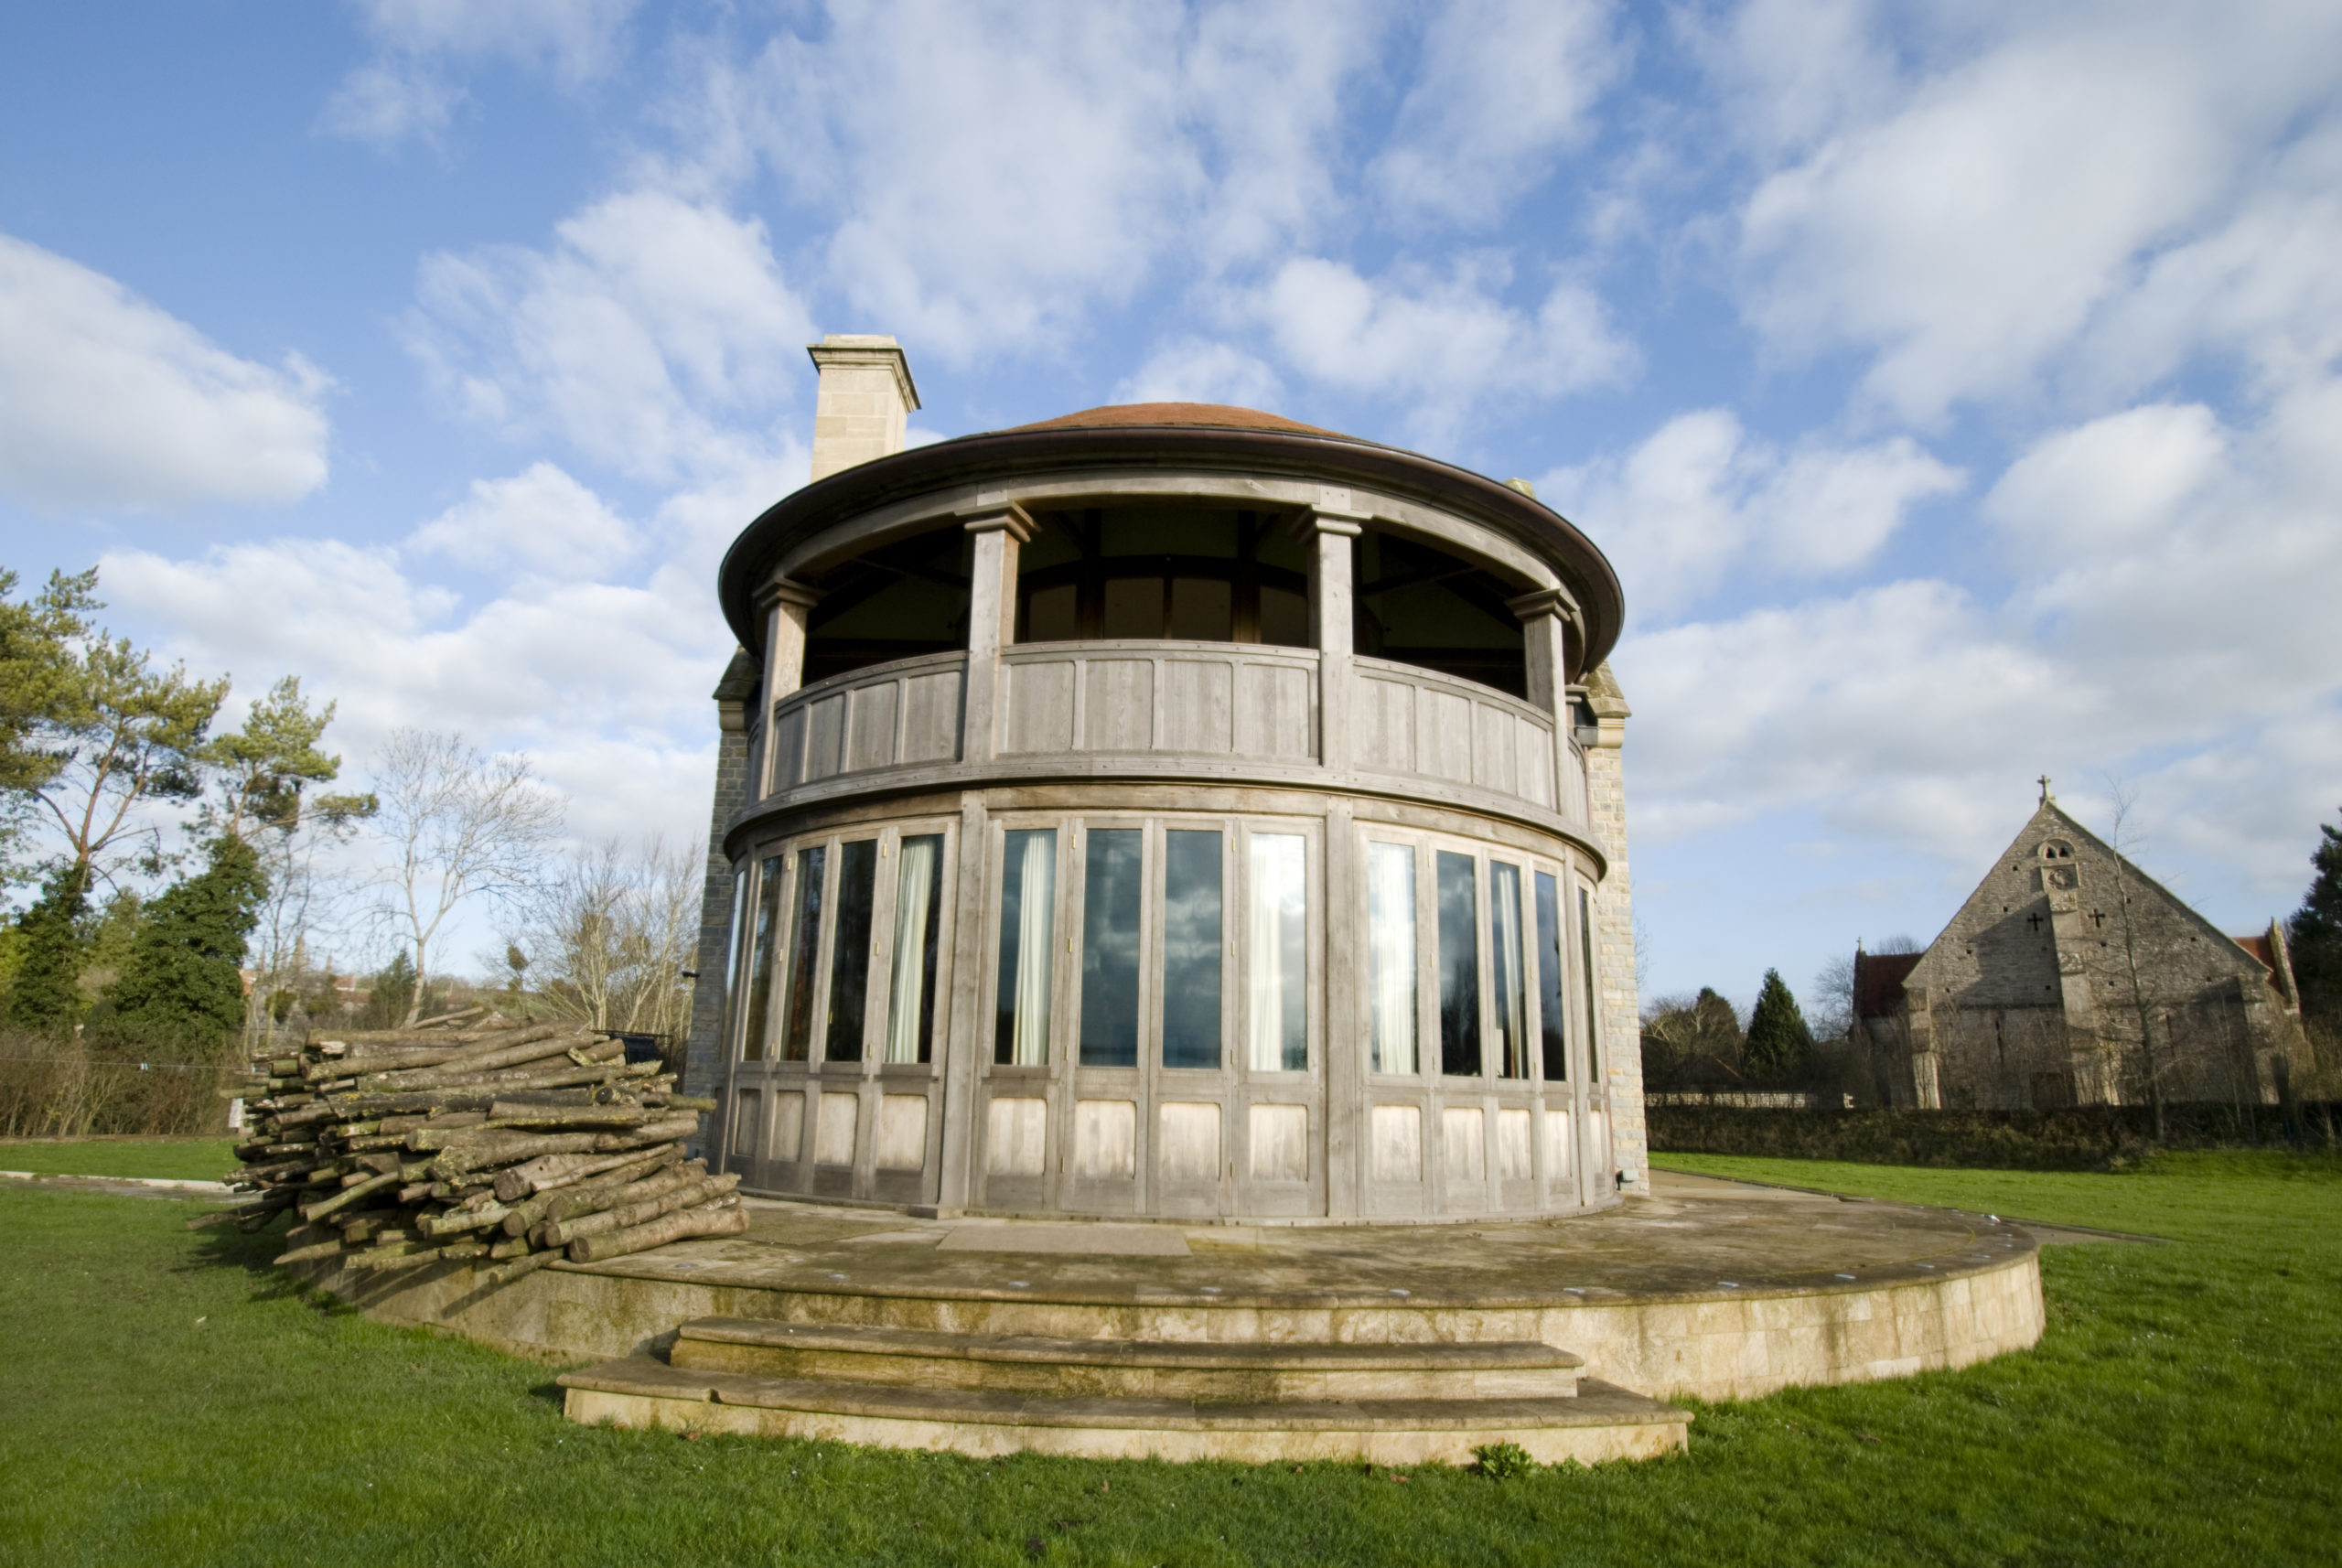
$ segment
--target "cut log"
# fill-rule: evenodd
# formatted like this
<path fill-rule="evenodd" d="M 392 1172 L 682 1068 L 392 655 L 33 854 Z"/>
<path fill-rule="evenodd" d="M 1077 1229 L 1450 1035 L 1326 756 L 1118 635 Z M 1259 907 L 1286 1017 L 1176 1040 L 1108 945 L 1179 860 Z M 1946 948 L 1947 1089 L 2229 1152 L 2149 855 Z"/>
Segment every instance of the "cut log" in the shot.
<path fill-rule="evenodd" d="M 571 1107 L 535 1105 L 500 1100 L 492 1105 L 487 1124 L 498 1127 L 533 1128 L 560 1128 L 591 1127 L 611 1130 L 641 1126 L 653 1119 L 656 1113 L 630 1106 L 588 1104 Z"/>
<path fill-rule="evenodd" d="M 281 1266 L 292 1263 L 337 1257 L 344 1251 L 343 1243 L 338 1239 L 330 1241 L 315 1242 L 291 1248 L 274 1260 L 274 1265 Z"/>
<path fill-rule="evenodd" d="M 292 1207 L 295 1195 L 292 1189 L 281 1189 L 266 1194 L 255 1202 L 202 1215 L 187 1222 L 187 1230 L 195 1230 L 231 1222 L 240 1222 L 256 1216 L 273 1217 L 277 1213 Z"/>
<path fill-rule="evenodd" d="M 682 1158 L 682 1144 L 670 1143 L 645 1151 L 617 1155 L 560 1156 L 528 1163 L 499 1173 L 495 1184 L 500 1199 L 516 1204 L 525 1197 L 541 1211 L 557 1196 L 587 1187 L 619 1187 L 637 1180 Z M 562 1167 L 556 1162 L 582 1160 L 587 1163 Z M 526 1225 L 508 1230 L 512 1234 L 524 1234 Z"/>
<path fill-rule="evenodd" d="M 556 1192 L 547 1197 L 541 1215 L 544 1222 L 554 1223 L 579 1216 L 628 1206 L 706 1176 L 704 1161 L 693 1162 L 653 1169 L 626 1182 L 586 1184 Z"/>
<path fill-rule="evenodd" d="M 347 1187 L 317 1202 L 303 1206 L 301 1211 L 304 1219 L 313 1222 L 328 1215 L 352 1206 L 358 1199 L 383 1187 L 399 1183 L 399 1175 L 395 1172 L 373 1176 L 354 1186 Z"/>
<path fill-rule="evenodd" d="M 414 1227 L 424 1236 L 431 1238 L 445 1237 L 499 1226 L 510 1211 L 502 1205 L 491 1201 L 476 1208 L 450 1210 L 435 1215 L 425 1215 L 416 1220 Z"/>
<path fill-rule="evenodd" d="M 663 1216 L 695 1207 L 728 1194 L 739 1182 L 736 1174 L 690 1179 L 628 1204 L 544 1225 L 542 1244 L 559 1247 L 583 1238 L 642 1228 Z"/>
<path fill-rule="evenodd" d="M 738 1234 L 748 1229 L 749 1218 L 735 1198 L 726 1198 L 713 1206 L 682 1209 L 665 1214 L 642 1225 L 584 1238 L 571 1243 L 566 1250 L 572 1262 L 603 1262 L 691 1238 Z"/>

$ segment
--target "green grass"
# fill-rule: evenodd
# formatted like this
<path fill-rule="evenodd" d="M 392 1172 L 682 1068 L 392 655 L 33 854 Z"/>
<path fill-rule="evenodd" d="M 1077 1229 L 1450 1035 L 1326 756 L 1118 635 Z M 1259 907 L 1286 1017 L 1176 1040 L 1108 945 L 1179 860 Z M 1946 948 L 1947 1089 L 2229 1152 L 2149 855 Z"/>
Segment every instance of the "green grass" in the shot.
<path fill-rule="evenodd" d="M 118 1137 L 52 1142 L 0 1140 L 0 1168 L 53 1175 L 96 1176 L 190 1180 L 217 1180 L 235 1167 L 232 1139 Z"/>
<path fill-rule="evenodd" d="M 2342 1168 L 2268 1157 L 2195 1155 L 2126 1176 L 1942 1171 L 1669 1157 L 1669 1165 L 2175 1237 L 2174 1245 L 2058 1247 L 2044 1256 L 2051 1327 L 2039 1348 L 1965 1370 L 1702 1409 L 1687 1456 L 1495 1481 L 1470 1472 L 1417 1468 L 1403 1484 L 1350 1465 L 1253 1468 L 1017 1458 L 992 1463 L 811 1444 L 584 1430 L 561 1421 L 548 1370 L 461 1342 L 381 1326 L 298 1295 L 264 1266 L 275 1240 L 181 1230 L 188 1205 L 48 1191 L 0 1192 L 0 1561 L 30 1563 L 2275 1563 L 2333 1561 L 2342 1506 Z"/>

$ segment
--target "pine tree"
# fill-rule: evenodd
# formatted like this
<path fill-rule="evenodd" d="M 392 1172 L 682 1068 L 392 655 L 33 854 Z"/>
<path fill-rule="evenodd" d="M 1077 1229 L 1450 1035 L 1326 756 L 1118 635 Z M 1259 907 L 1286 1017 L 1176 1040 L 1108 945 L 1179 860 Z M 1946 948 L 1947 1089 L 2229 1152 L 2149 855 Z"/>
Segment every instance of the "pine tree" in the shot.
<path fill-rule="evenodd" d="M 104 994 L 113 1024 L 139 1033 L 167 1035 L 207 1044 L 239 1028 L 245 1004 L 240 970 L 266 886 L 254 849 L 232 836 L 214 841 L 207 867 L 172 886 L 149 905 L 121 972 Z"/>
<path fill-rule="evenodd" d="M 1752 1079 L 1778 1083 L 1793 1079 L 1808 1067 L 1814 1043 L 1796 1000 L 1776 970 L 1768 970 L 1751 1017 L 1742 1057 Z"/>
<path fill-rule="evenodd" d="M 2292 916 L 2286 927 L 2289 950 L 2305 1018 L 2331 1021 L 2342 1016 L 2342 831 L 2333 826 L 2321 826 L 2322 840 L 2311 857 L 2315 874 L 2300 909 Z"/>
<path fill-rule="evenodd" d="M 50 1035 L 69 1033 L 81 1015 L 81 999 L 78 985 L 85 941 L 84 930 L 90 875 L 86 863 L 66 862 L 50 872 L 40 896 L 16 920 L 17 966 L 5 1000 L 5 1022 L 17 1028 Z"/>

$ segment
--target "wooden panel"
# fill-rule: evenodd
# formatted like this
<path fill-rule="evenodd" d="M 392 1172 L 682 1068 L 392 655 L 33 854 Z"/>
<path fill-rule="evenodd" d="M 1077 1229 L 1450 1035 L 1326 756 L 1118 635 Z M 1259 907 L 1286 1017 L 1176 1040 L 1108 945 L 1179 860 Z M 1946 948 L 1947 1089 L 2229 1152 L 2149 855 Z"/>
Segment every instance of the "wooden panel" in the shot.
<path fill-rule="evenodd" d="M 1414 687 L 1401 681 L 1365 678 L 1359 682 L 1358 738 L 1360 764 L 1368 768 L 1402 773 L 1415 770 Z"/>
<path fill-rule="evenodd" d="M 994 1098 L 989 1103 L 987 1129 L 987 1175 L 1012 1176 L 1038 1176 L 1046 1170 L 1047 1101 L 1038 1098 Z"/>
<path fill-rule="evenodd" d="M 1166 1102 L 1160 1105 L 1157 1146 L 1158 1172 L 1163 1182 L 1191 1186 L 1216 1183 L 1219 1178 L 1221 1107 L 1210 1102 Z"/>
<path fill-rule="evenodd" d="M 859 1096 L 853 1093 L 822 1093 L 820 1098 L 815 1142 L 815 1162 L 822 1165 L 849 1165 L 854 1162 Z"/>
<path fill-rule="evenodd" d="M 1517 792 L 1518 783 L 1514 747 L 1514 720 L 1511 713 L 1488 703 L 1473 703 L 1473 780 L 1478 787 L 1509 795 Z"/>
<path fill-rule="evenodd" d="M 1083 748 L 1101 751 L 1141 751 L 1152 748 L 1154 742 L 1154 664 L 1150 660 L 1097 659 L 1088 661 L 1085 676 Z"/>
<path fill-rule="evenodd" d="M 923 1095 L 882 1095 L 874 1141 L 874 1165 L 877 1170 L 917 1171 L 924 1166 L 928 1137 L 928 1098 Z"/>
<path fill-rule="evenodd" d="M 1565 1110 L 1547 1110 L 1544 1115 L 1547 1143 L 1546 1155 L 1546 1170 L 1548 1182 L 1556 1187 L 1571 1187 L 1574 1181 L 1575 1157 L 1574 1142 L 1571 1135 L 1571 1114 Z"/>
<path fill-rule="evenodd" d="M 1254 1180 L 1306 1181 L 1309 1175 L 1307 1106 L 1300 1104 L 1256 1104 L 1251 1107 L 1249 1131 L 1249 1169 Z"/>
<path fill-rule="evenodd" d="M 1007 700 L 1002 750 L 1008 753 L 1044 753 L 1071 750 L 1075 666 L 1070 660 L 1013 663 L 1007 666 Z"/>
<path fill-rule="evenodd" d="M 962 672 L 956 669 L 914 676 L 905 683 L 903 734 L 900 758 L 905 763 L 956 759 L 959 755 Z"/>
<path fill-rule="evenodd" d="M 841 768 L 846 693 L 839 693 L 807 704 L 803 711 L 806 718 L 806 738 L 802 779 L 809 783 L 834 776 Z"/>
<path fill-rule="evenodd" d="M 1524 1108 L 1500 1108 L 1497 1113 L 1496 1155 L 1499 1177 L 1509 1181 L 1531 1179 L 1533 1175 L 1532 1155 L 1533 1124 L 1531 1112 Z"/>
<path fill-rule="evenodd" d="M 1422 1112 L 1415 1105 L 1382 1105 L 1373 1107 L 1370 1128 L 1372 1176 L 1376 1181 L 1414 1183 L 1422 1180 Z"/>
<path fill-rule="evenodd" d="M 894 763 L 899 682 L 884 680 L 853 690 L 843 770 L 851 772 L 886 767 Z"/>
<path fill-rule="evenodd" d="M 794 1162 L 800 1158 L 802 1151 L 803 1126 L 806 1097 L 802 1091 L 787 1091 L 774 1095 L 771 1145 L 768 1157 L 775 1161 Z"/>
<path fill-rule="evenodd" d="M 1441 1141 L 1444 1174 L 1450 1187 L 1451 1204 L 1457 1196 L 1452 1189 L 1459 1186 L 1476 1187 L 1485 1183 L 1485 1114 L 1478 1107 L 1445 1107 L 1441 1113 Z"/>
<path fill-rule="evenodd" d="M 1516 718 L 1515 742 L 1518 752 L 1520 794 L 1535 803 L 1551 809 L 1556 803 L 1553 771 L 1554 742 L 1551 733 L 1527 721 Z"/>
<path fill-rule="evenodd" d="M 1427 688 L 1418 690 L 1417 700 L 1419 772 L 1467 783 L 1473 775 L 1474 744 L 1472 713 L 1475 704 L 1464 697 L 1451 693 Z"/>
<path fill-rule="evenodd" d="M 1316 671 L 1305 667 L 1279 663 L 1245 661 L 1239 669 L 1236 705 L 1235 748 L 1241 756 L 1306 759 L 1317 757 L 1316 720 L 1315 707 Z"/>
<path fill-rule="evenodd" d="M 772 738 L 774 761 L 772 771 L 773 788 L 777 790 L 789 789 L 802 781 L 801 768 L 801 749 L 804 729 L 804 716 L 801 707 L 790 709 L 779 715 L 773 725 Z"/>
<path fill-rule="evenodd" d="M 1230 661 L 1173 659 L 1163 665 L 1164 749 L 1176 753 L 1224 755 L 1233 749 L 1235 668 Z"/>
<path fill-rule="evenodd" d="M 754 1158 L 757 1155 L 761 1129 L 759 1119 L 764 1108 L 762 1092 L 755 1089 L 736 1090 L 729 1154 L 736 1157 Z"/>
<path fill-rule="evenodd" d="M 1075 1103 L 1074 1175 L 1086 1178 L 1130 1178 L 1135 1175 L 1135 1102 L 1128 1101 L 1083 1100 Z"/>

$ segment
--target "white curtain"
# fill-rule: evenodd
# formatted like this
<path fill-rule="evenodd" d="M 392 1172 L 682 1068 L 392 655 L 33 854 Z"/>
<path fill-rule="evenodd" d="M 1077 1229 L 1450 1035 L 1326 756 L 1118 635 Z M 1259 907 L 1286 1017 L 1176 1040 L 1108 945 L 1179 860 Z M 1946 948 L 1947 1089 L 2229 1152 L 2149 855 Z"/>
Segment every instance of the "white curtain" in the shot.
<path fill-rule="evenodd" d="M 1415 857 L 1412 845 L 1370 843 L 1369 870 L 1371 1011 L 1375 1069 L 1381 1072 L 1413 1074 L 1420 1070 L 1417 1038 L 1415 897 Z"/>
<path fill-rule="evenodd" d="M 1491 861 L 1491 919 L 1498 967 L 1498 1022 L 1503 1036 L 1500 1047 L 1500 1075 L 1509 1078 L 1527 1078 L 1528 1069 L 1520 911 L 1520 880 L 1518 867 Z"/>
<path fill-rule="evenodd" d="M 1048 1058 L 1051 992 L 1054 896 L 1055 832 L 1034 832 L 1025 838 L 1020 877 L 1019 920 L 1013 1062 L 1019 1065 L 1047 1065 Z"/>
<path fill-rule="evenodd" d="M 1249 1064 L 1254 1070 L 1296 1070 L 1305 1068 L 1305 1006 L 1294 1007 L 1305 983 L 1305 839 L 1300 835 L 1251 834 L 1248 1003 Z"/>
<path fill-rule="evenodd" d="M 901 844 L 893 951 L 892 994 L 884 1060 L 892 1063 L 916 1063 L 919 1058 L 921 1012 L 927 980 L 926 934 L 929 928 L 937 840 L 924 836 L 904 840 Z"/>

